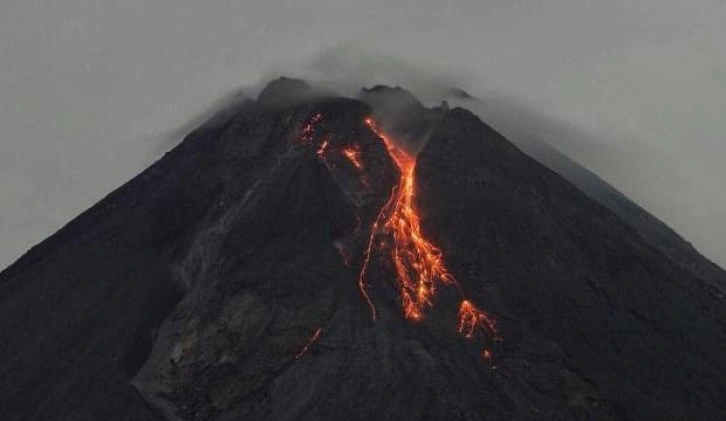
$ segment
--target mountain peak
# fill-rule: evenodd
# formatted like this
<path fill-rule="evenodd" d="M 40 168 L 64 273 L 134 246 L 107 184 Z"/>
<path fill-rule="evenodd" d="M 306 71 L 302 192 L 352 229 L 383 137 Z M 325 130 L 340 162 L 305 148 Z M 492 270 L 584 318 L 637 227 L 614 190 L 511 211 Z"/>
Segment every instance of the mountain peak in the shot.
<path fill-rule="evenodd" d="M 315 95 L 315 91 L 308 82 L 301 79 L 282 76 L 269 82 L 260 93 L 258 97 L 259 102 L 267 104 L 279 104 L 308 99 Z"/>

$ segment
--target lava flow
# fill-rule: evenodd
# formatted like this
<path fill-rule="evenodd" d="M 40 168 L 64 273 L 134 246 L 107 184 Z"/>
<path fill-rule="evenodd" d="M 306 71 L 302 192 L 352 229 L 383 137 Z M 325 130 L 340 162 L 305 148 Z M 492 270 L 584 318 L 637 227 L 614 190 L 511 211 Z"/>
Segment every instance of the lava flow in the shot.
<path fill-rule="evenodd" d="M 342 150 L 342 154 L 347 158 L 356 169 L 361 170 L 363 169 L 363 165 L 361 159 L 361 152 L 357 146 L 352 146 Z"/>
<path fill-rule="evenodd" d="M 323 329 L 322 327 L 319 327 L 308 340 L 306 344 L 299 352 L 294 358 L 296 360 L 300 359 L 301 357 L 305 355 L 310 348 L 318 339 L 322 333 Z"/>
<path fill-rule="evenodd" d="M 359 285 L 364 289 L 364 278 L 374 244 L 390 248 L 390 256 L 394 264 L 401 302 L 406 318 L 417 321 L 422 319 L 425 308 L 432 306 L 438 282 L 445 284 L 455 284 L 454 280 L 445 267 L 441 251 L 423 236 L 420 226 L 420 219 L 414 207 L 414 186 L 416 157 L 396 146 L 374 123 L 369 117 L 365 122 L 376 135 L 382 139 L 390 156 L 400 171 L 400 179 L 389 200 L 382 209 L 378 219 L 374 224 L 366 254 L 366 259 L 359 278 Z M 382 243 L 376 243 L 374 239 L 380 236 L 384 239 Z M 388 245 L 386 239 L 390 239 L 390 245 Z"/>
<path fill-rule="evenodd" d="M 374 320 L 376 316 L 376 310 L 366 291 L 365 278 L 372 254 L 379 248 L 388 253 L 395 267 L 397 285 L 400 295 L 401 304 L 406 318 L 413 321 L 422 320 L 426 309 L 432 307 L 437 290 L 440 285 L 454 285 L 461 291 L 457 282 L 445 267 L 443 252 L 424 236 L 420 224 L 420 218 L 415 206 L 415 179 L 416 157 L 397 146 L 375 123 L 370 117 L 365 120 L 369 128 L 383 141 L 390 156 L 400 171 L 400 178 L 388 201 L 381 210 L 373 226 L 365 254 L 365 259 L 359 277 L 359 287 L 371 307 Z M 459 317 L 459 333 L 470 339 L 478 335 L 498 338 L 493 318 L 483 311 L 477 308 L 468 300 L 464 299 L 460 304 Z M 488 359 L 492 352 L 485 348 L 483 355 Z M 376 241 L 379 237 L 383 241 Z"/>
<path fill-rule="evenodd" d="M 420 223 L 420 217 L 415 206 L 415 180 L 416 156 L 400 148 L 377 125 L 371 117 L 364 120 L 369 129 L 383 141 L 388 154 L 399 170 L 400 177 L 389 198 L 379 212 L 372 226 L 358 280 L 358 287 L 369 306 L 374 320 L 377 316 L 377 310 L 367 288 L 366 277 L 373 256 L 382 255 L 389 256 L 395 269 L 395 281 L 405 319 L 418 322 L 424 318 L 426 310 L 433 307 L 437 291 L 443 286 L 454 286 L 461 292 L 461 288 L 446 267 L 443 252 L 424 236 Z M 459 321 L 458 332 L 468 339 L 485 340 L 489 338 L 499 340 L 493 318 L 463 297 L 463 292 L 458 315 Z M 312 116 L 302 130 L 297 142 L 310 146 L 317 134 L 317 128 L 324 120 L 323 116 L 319 113 Z M 359 147 L 353 144 L 336 151 L 360 172 L 365 168 Z M 331 149 L 329 140 L 323 139 L 316 152 L 330 169 L 327 156 Z M 485 348 L 481 356 L 489 361 L 492 357 L 492 351 Z M 319 330 L 310 342 L 318 338 Z M 364 177 L 363 185 L 368 185 Z M 307 346 L 300 354 L 305 353 Z"/>

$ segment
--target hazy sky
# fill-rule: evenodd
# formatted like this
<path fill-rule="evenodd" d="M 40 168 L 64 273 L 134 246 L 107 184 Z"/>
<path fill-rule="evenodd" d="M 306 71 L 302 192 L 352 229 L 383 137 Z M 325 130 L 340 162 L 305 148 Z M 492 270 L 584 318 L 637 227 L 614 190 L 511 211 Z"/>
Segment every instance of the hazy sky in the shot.
<path fill-rule="evenodd" d="M 0 3 L 0 268 L 155 160 L 167 136 L 228 92 L 289 69 L 341 43 L 406 60 L 427 74 L 458 74 L 461 84 L 486 98 L 487 92 L 504 93 L 530 109 L 588 135 L 580 142 L 557 137 L 557 133 L 543 127 L 544 138 L 592 169 L 674 227 L 707 255 L 726 265 L 726 165 L 726 9 L 724 0 L 570 0 L 364 1 L 316 0 L 305 1 L 75 0 L 5 0 Z M 374 72 L 356 75 L 362 82 L 385 78 L 385 71 Z"/>

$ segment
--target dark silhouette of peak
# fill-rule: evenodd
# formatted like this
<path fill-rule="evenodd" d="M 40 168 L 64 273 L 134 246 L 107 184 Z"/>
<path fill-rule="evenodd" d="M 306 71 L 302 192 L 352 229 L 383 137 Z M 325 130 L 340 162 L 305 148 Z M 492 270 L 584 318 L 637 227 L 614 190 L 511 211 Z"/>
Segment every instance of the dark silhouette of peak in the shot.
<path fill-rule="evenodd" d="M 258 101 L 267 104 L 282 104 L 305 100 L 313 97 L 318 93 L 305 81 L 300 79 L 284 77 L 281 77 L 268 83 L 259 94 Z"/>
<path fill-rule="evenodd" d="M 465 108 L 426 108 L 403 89 L 379 86 L 362 92 L 360 100 L 319 94 L 299 80 L 281 78 L 268 85 L 258 98 L 215 115 L 213 124 L 202 124 L 154 165 L 71 222 L 0 275 L 0 407 L 6 420 L 147 420 L 659 420 L 724 419 L 726 415 L 726 303 L 716 285 L 724 272 L 695 258 L 689 265 L 633 225 L 524 153 Z"/>
<path fill-rule="evenodd" d="M 407 150 L 417 152 L 425 143 L 432 128 L 439 119 L 441 113 L 437 110 L 428 109 L 410 92 L 400 87 L 390 87 L 383 85 L 377 85 L 369 89 L 364 88 L 360 92 L 360 99 L 372 108 L 374 117 L 383 125 L 387 131 L 394 135 Z"/>
<path fill-rule="evenodd" d="M 377 104 L 401 108 L 420 110 L 425 106 L 411 93 L 405 89 L 400 87 L 391 87 L 384 85 L 377 85 L 369 89 L 364 87 L 361 91 L 361 99 L 368 103 Z"/>

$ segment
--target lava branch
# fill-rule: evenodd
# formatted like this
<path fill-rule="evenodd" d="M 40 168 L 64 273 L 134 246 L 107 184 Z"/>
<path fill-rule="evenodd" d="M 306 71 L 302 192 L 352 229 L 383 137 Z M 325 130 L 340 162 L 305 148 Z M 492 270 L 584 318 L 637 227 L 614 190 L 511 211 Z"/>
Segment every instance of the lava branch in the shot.
<path fill-rule="evenodd" d="M 329 146 L 329 142 L 328 140 L 324 140 L 321 144 L 316 152 L 316 153 L 319 157 L 324 159 L 327 152 Z"/>
<path fill-rule="evenodd" d="M 458 332 L 471 340 L 482 326 L 490 335 L 492 335 L 497 339 L 497 332 L 495 322 L 489 315 L 475 307 L 470 301 L 465 299 L 461 302 L 459 310 L 459 323 Z"/>
<path fill-rule="evenodd" d="M 303 127 L 300 134 L 299 138 L 299 142 L 303 144 L 311 144 L 315 136 L 316 132 L 316 128 L 319 123 L 323 120 L 323 116 L 321 113 L 317 113 L 310 118 L 310 119 Z"/>
<path fill-rule="evenodd" d="M 295 142 L 301 145 L 308 146 L 312 146 L 315 142 L 316 138 L 320 136 L 320 126 L 322 126 L 324 121 L 324 117 L 322 113 L 317 113 L 310 117 L 307 121 L 301 128 L 300 133 Z M 350 165 L 359 172 L 364 171 L 362 152 L 358 144 L 350 141 L 350 145 L 336 150 L 342 157 L 346 158 Z M 335 163 L 331 164 L 328 159 L 328 154 L 333 148 L 331 145 L 330 139 L 323 137 L 316 150 L 316 155 L 329 167 L 335 167 Z M 367 187 L 368 182 L 364 173 L 361 182 Z"/>
<path fill-rule="evenodd" d="M 309 339 L 305 346 L 304 346 L 294 358 L 296 360 L 300 359 L 303 356 L 307 353 L 310 348 L 319 338 L 323 331 L 323 327 L 319 327 L 313 334 Z"/>
<path fill-rule="evenodd" d="M 372 318 L 375 322 L 377 315 L 377 311 L 375 306 L 367 291 L 365 280 L 365 275 L 369 266 L 375 238 L 375 234 L 383 219 L 384 213 L 390 206 L 395 196 L 396 189 L 395 186 L 388 201 L 388 202 L 382 207 L 377 216 L 372 227 L 372 231 L 368 241 L 364 256 L 364 260 L 358 279 L 358 286 L 362 295 L 371 309 Z"/>
<path fill-rule="evenodd" d="M 387 249 L 395 268 L 397 285 L 405 318 L 414 321 L 423 319 L 425 310 L 433 307 L 438 285 L 446 285 L 455 286 L 461 293 L 461 288 L 445 266 L 443 252 L 425 237 L 421 228 L 419 215 L 415 207 L 415 179 L 416 157 L 398 147 L 375 123 L 371 118 L 366 118 L 365 123 L 384 143 L 389 154 L 399 170 L 400 178 L 389 199 L 380 211 L 372 228 L 358 282 L 361 292 L 371 307 L 373 319 L 376 319 L 376 309 L 366 290 L 365 278 L 375 246 L 379 245 L 383 249 Z M 499 339 L 493 318 L 466 299 L 462 299 L 459 311 L 459 333 L 468 339 L 472 339 L 476 336 L 488 336 Z M 491 359 L 491 350 L 485 349 L 482 354 L 484 358 Z M 379 242 L 375 241 L 379 238 L 384 238 Z"/>
<path fill-rule="evenodd" d="M 342 154 L 346 157 L 357 170 L 363 170 L 363 165 L 361 159 L 361 151 L 357 145 L 353 145 L 342 150 Z"/>

